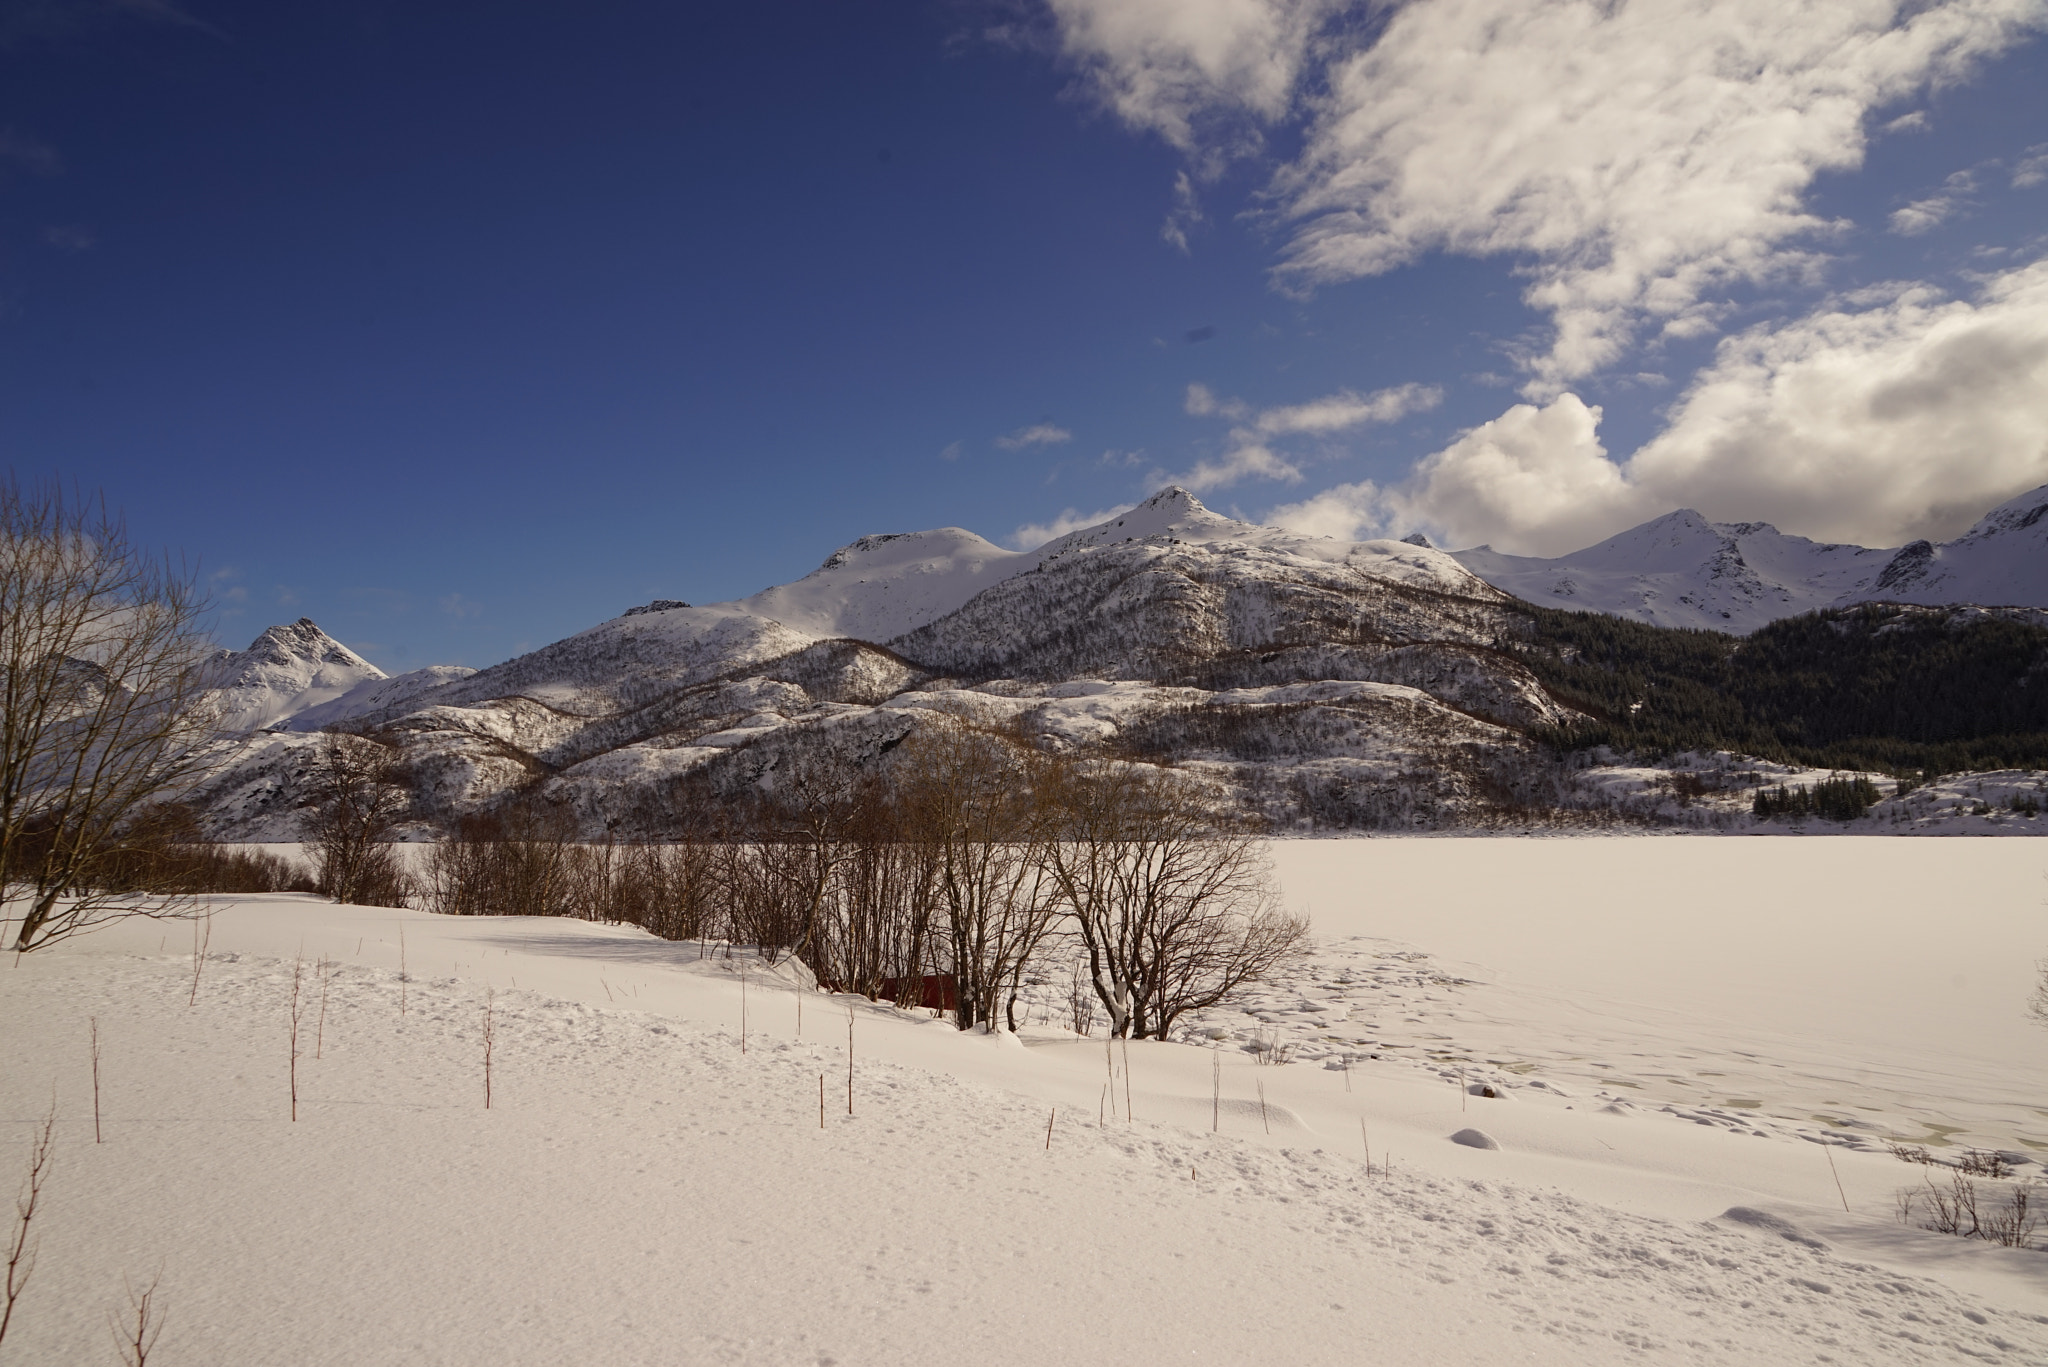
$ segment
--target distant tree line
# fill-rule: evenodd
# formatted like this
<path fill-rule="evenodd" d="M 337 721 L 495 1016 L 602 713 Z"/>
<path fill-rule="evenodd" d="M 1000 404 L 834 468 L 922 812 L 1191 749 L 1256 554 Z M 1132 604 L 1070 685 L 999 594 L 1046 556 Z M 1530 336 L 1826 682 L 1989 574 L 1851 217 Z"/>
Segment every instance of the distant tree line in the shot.
<path fill-rule="evenodd" d="M 1746 637 L 1706 631 L 1665 628 L 1601 614 L 1531 608 L 1520 632 L 1504 642 L 1558 700 L 1590 716 L 1591 724 L 1538 731 L 1539 739 L 1560 751 L 1606 746 L 1647 759 L 1686 751 L 1727 750 L 1817 767 L 1929 775 L 1975 769 L 2048 767 L 2048 628 L 2001 616 L 1964 616 L 1951 609 L 1869 604 L 1781 619 Z"/>

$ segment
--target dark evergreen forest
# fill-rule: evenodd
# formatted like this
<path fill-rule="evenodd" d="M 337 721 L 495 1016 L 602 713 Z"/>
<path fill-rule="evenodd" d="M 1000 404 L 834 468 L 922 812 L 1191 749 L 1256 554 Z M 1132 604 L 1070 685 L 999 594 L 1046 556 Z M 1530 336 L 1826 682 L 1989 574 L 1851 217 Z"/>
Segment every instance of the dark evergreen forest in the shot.
<path fill-rule="evenodd" d="M 1594 718 L 1591 724 L 1546 732 L 1539 738 L 1560 751 L 1604 745 L 1648 759 L 1686 750 L 1728 749 L 1775 760 L 1909 776 L 2009 767 L 2048 767 L 2048 629 L 2019 616 L 1960 609 L 1870 604 L 1813 613 L 1772 623 L 1746 638 L 1706 631 L 1664 628 L 1606 615 L 1530 608 L 1523 634 L 1509 645 L 1556 698 Z"/>

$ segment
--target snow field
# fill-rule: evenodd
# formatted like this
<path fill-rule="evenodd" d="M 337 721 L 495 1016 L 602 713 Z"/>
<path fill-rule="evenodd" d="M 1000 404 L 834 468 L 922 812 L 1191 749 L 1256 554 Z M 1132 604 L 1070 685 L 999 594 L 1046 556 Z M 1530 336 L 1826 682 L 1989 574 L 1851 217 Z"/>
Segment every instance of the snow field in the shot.
<path fill-rule="evenodd" d="M 4 969 L 0 1006 L 12 1046 L 0 1067 L 0 1114 L 16 1164 L 53 1092 L 59 1113 L 57 1164 L 39 1214 L 43 1256 L 3 1353 L 27 1362 L 112 1360 L 105 1315 L 161 1263 L 169 1322 L 155 1362 L 881 1362 L 943 1345 L 973 1361 L 1042 1362 L 1084 1356 L 1151 1362 L 2039 1361 L 2048 1351 L 2039 1257 L 1898 1228 L 1881 1217 L 1904 1166 L 1843 1150 L 1840 1171 L 1857 1217 L 1823 1214 L 1819 1150 L 1633 1115 L 1467 1099 L 1396 1064 L 1343 1074 L 1180 1045 L 1103 1046 L 1050 1031 L 967 1037 L 931 1020 L 854 1002 L 856 1116 L 844 1115 L 846 1002 L 808 994 L 799 1041 L 790 974 L 714 957 L 625 928 L 542 921 L 454 920 L 284 898 L 223 899 L 193 1006 L 189 926 L 131 923 Z M 299 1122 L 285 1118 L 291 958 L 337 958 L 317 1060 L 318 977 L 306 976 Z M 100 1026 L 106 1144 L 92 1144 L 87 1018 Z M 481 1106 L 485 993 L 494 993 L 494 1109 Z M 1499 1153 L 1459 1148 L 1447 1136 L 1468 1123 L 1498 1137 Z M 1370 1125 L 1376 1169 L 1369 1178 L 1356 1132 Z M 1109 1083 L 1138 1118 L 1106 1115 Z M 1208 1133 L 1219 1061 L 1222 1133 Z"/>

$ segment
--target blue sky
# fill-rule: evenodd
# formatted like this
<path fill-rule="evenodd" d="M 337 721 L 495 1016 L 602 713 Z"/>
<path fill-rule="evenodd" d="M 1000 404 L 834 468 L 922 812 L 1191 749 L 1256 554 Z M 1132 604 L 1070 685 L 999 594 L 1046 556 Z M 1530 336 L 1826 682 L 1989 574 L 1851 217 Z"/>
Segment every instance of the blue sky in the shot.
<path fill-rule="evenodd" d="M 106 491 L 139 536 L 201 560 L 233 643 L 305 613 L 389 668 L 498 661 L 657 596 L 714 602 L 799 576 L 858 534 L 952 524 L 1016 545 L 1183 481 L 1217 508 L 1335 535 L 1405 534 L 1554 555 L 1681 505 L 1866 545 L 1953 534 L 1998 501 L 2048 477 L 2048 50 L 2039 0 L 1866 3 L 1178 0 L 712 6 L 23 0 L 0 4 L 0 462 Z"/>

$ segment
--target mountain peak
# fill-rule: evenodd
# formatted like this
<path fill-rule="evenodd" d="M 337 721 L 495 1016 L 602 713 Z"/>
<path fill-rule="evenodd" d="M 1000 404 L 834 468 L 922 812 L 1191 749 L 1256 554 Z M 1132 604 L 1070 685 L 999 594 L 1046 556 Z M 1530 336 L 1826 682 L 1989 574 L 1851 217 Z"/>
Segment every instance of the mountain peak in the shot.
<path fill-rule="evenodd" d="M 328 702 L 362 683 L 387 678 L 383 671 L 325 632 L 308 617 L 267 628 L 243 651 L 221 651 L 214 659 L 223 730 L 251 730 L 268 727 L 307 708 Z"/>
<path fill-rule="evenodd" d="M 1162 512 L 1172 516 L 1190 516 L 1211 513 L 1191 492 L 1180 486 L 1174 485 L 1160 491 L 1141 503 L 1135 511 L 1148 509 Z"/>

